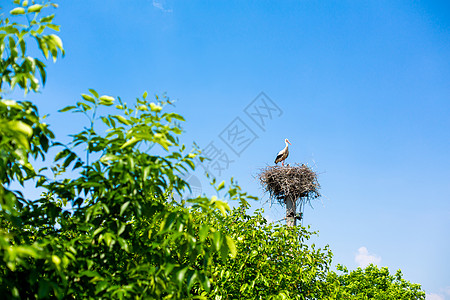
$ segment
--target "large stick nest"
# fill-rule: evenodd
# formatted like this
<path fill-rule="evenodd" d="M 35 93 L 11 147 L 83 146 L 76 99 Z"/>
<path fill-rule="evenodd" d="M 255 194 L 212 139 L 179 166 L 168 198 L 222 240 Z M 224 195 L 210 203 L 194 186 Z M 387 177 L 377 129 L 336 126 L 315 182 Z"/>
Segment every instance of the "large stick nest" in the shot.
<path fill-rule="evenodd" d="M 297 164 L 294 166 L 269 166 L 261 170 L 260 174 L 258 176 L 259 180 L 265 191 L 269 193 L 271 199 L 278 201 L 281 205 L 285 204 L 285 198 L 290 197 L 296 201 L 303 202 L 301 201 L 308 202 L 321 196 L 319 195 L 320 184 L 318 183 L 317 174 L 309 167 L 303 164 L 301 165 Z"/>

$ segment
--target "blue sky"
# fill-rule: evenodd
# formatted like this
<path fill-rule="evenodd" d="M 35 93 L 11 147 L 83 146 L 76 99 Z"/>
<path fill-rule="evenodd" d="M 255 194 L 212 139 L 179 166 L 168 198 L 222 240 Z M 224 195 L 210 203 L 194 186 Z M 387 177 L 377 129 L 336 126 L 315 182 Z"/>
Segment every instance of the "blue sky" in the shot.
<path fill-rule="evenodd" d="M 422 284 L 431 300 L 450 299 L 450 243 L 448 232 L 450 225 L 450 3 L 445 1 L 190 1 L 93 1 L 62 1 L 56 12 L 55 23 L 60 24 L 66 56 L 55 64 L 49 64 L 47 84 L 40 95 L 29 96 L 40 104 L 41 114 L 50 113 L 49 122 L 59 138 L 63 139 L 85 125 L 82 119 L 57 113 L 58 109 L 73 103 L 90 88 L 131 101 L 146 90 L 151 94 L 166 94 L 177 101 L 175 110 L 186 118 L 184 142 L 189 145 L 194 141 L 204 148 L 212 142 L 233 161 L 216 177 L 226 181 L 233 176 L 245 190 L 263 199 L 252 204 L 253 209 L 263 207 L 268 220 L 277 221 L 284 217 L 283 207 L 269 204 L 255 177 L 260 169 L 273 163 L 276 153 L 284 147 L 284 137 L 292 142 L 288 163 L 307 163 L 319 173 L 323 197 L 305 209 L 304 223 L 321 232 L 315 241 L 320 245 L 329 244 L 335 256 L 334 261 L 352 268 L 372 261 L 393 271 L 401 268 L 407 280 Z M 254 139 L 238 155 L 219 137 L 237 117 L 252 132 Z M 262 91 L 280 110 L 266 118 L 262 129 L 244 111 Z M 211 194 L 201 168 L 194 174 L 200 179 L 203 193 Z"/>

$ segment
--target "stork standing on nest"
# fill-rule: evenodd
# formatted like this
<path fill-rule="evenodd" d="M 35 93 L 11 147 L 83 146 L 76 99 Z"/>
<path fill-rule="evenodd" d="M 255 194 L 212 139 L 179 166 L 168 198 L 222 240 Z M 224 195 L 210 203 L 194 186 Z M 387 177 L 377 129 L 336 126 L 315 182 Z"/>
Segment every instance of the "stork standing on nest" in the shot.
<path fill-rule="evenodd" d="M 275 164 L 282 162 L 282 166 L 284 166 L 284 162 L 285 160 L 288 156 L 289 155 L 288 144 L 292 145 L 286 137 L 285 142 L 286 145 L 285 148 L 278 153 L 276 158 L 275 160 Z"/>

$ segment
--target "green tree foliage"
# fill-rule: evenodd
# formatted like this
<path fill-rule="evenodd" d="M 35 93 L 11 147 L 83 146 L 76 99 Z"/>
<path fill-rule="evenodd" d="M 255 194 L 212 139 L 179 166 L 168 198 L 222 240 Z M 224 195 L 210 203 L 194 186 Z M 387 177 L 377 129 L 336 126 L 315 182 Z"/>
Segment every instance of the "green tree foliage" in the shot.
<path fill-rule="evenodd" d="M 0 175 L 1 186 L 0 191 L 1 202 L 4 209 L 13 210 L 13 201 L 15 196 L 3 187 L 16 179 L 21 185 L 26 180 L 36 176 L 33 168 L 28 161 L 29 157 L 43 156 L 49 146 L 49 140 L 53 135 L 39 117 L 37 111 L 37 107 L 30 102 L 26 101 L 19 103 L 15 101 L 5 99 L 4 94 L 9 90 L 13 90 L 17 85 L 26 92 L 32 91 L 37 92 L 39 88 L 39 80 L 37 76 L 37 70 L 44 84 L 46 80 L 45 64 L 40 60 L 27 55 L 27 40 L 34 39 L 46 58 L 50 55 L 55 61 L 59 53 L 64 53 L 61 40 L 57 35 L 44 33 L 50 30 L 60 30 L 57 25 L 52 24 L 54 15 L 45 16 L 41 18 L 39 12 L 43 9 L 53 5 L 49 3 L 28 5 L 28 1 L 23 1 L 22 5 L 19 5 L 10 12 L 11 17 L 26 17 L 26 24 L 14 22 L 2 15 L 0 22 L 0 112 L 1 119 L 0 126 L 0 145 L 1 157 L 0 166 L 2 171 Z M 15 0 L 15 4 L 21 4 Z"/>
<path fill-rule="evenodd" d="M 46 80 L 45 65 L 42 60 L 27 55 L 27 40 L 33 39 L 36 41 L 38 48 L 43 54 L 46 60 L 51 56 L 55 62 L 59 53 L 64 54 L 63 44 L 60 38 L 54 33 L 47 33 L 48 30 L 59 31 L 59 26 L 52 23 L 54 15 L 48 15 L 41 17 L 40 12 L 50 6 L 57 7 L 57 5 L 49 2 L 40 4 L 31 3 L 27 0 L 20 1 L 15 0 L 16 7 L 10 11 L 11 18 L 23 16 L 27 22 L 16 23 L 8 18 L 2 18 L 0 21 L 0 52 L 1 56 L 0 69 L 0 92 L 4 90 L 6 82 L 12 90 L 17 85 L 26 92 L 32 91 L 37 92 L 39 89 L 39 81 L 36 75 L 36 71 L 38 71 L 44 84 Z"/>
<path fill-rule="evenodd" d="M 36 106 L 27 101 L 21 102 L 4 99 L 5 85 L 13 89 L 18 86 L 26 92 L 39 90 L 38 80 L 35 75 L 36 65 L 44 83 L 45 79 L 45 65 L 38 59 L 27 56 L 26 39 L 34 38 L 46 59 L 50 54 L 55 60 L 59 51 L 63 54 L 62 44 L 57 36 L 45 34 L 46 29 L 59 29 L 51 23 L 53 16 L 39 17 L 40 12 L 51 4 L 33 4 L 23 1 L 9 13 L 27 18 L 28 24 L 24 25 L 3 19 L 1 24 L 2 60 L 1 138 L 0 143 L 2 175 L 1 180 L 0 289 L 3 296 L 22 298 L 70 297 L 79 298 L 128 298 L 134 296 L 156 298 L 172 297 L 183 298 L 191 295 L 189 287 L 196 283 L 200 286 L 196 292 L 209 291 L 210 281 L 203 270 L 195 267 L 201 256 L 205 265 L 214 254 L 228 249 L 216 249 L 209 239 L 219 242 L 226 237 L 211 226 L 206 229 L 207 238 L 199 242 L 194 236 L 199 230 L 191 212 L 198 211 L 205 219 L 228 206 L 223 203 L 204 198 L 193 199 L 188 206 L 173 201 L 173 193 L 182 193 L 187 185 L 178 175 L 194 167 L 193 159 L 198 153 L 197 149 L 187 152 L 177 137 L 181 132 L 179 124 L 183 119 L 179 114 L 161 111 L 170 102 L 166 99 L 148 101 L 146 93 L 132 105 L 109 96 L 101 96 L 94 90 L 82 95 L 81 100 L 74 105 L 60 110 L 84 114 L 90 120 L 87 128 L 73 135 L 73 140 L 68 146 L 54 141 L 52 133 L 39 116 Z M 48 170 L 35 171 L 29 160 L 38 156 L 45 157 L 49 147 L 60 149 L 51 168 L 54 176 L 48 176 Z M 23 183 L 34 180 L 36 187 L 44 190 L 40 199 L 31 199 L 10 188 L 13 182 Z M 151 155 L 146 149 L 160 145 L 168 155 L 162 156 Z M 100 109 L 108 109 L 114 113 L 99 115 Z M 97 129 L 100 125 L 104 128 L 98 134 Z M 227 245 L 233 245 L 230 239 Z"/>
<path fill-rule="evenodd" d="M 65 53 L 60 38 L 52 32 L 60 28 L 52 23 L 53 15 L 43 14 L 54 6 L 51 2 L 16 1 L 9 18 L 2 17 L 0 25 L 1 78 L 0 87 L 0 291 L 1 297 L 22 299 L 45 298 L 107 299 L 114 298 L 183 299 L 284 299 L 370 299 L 398 299 L 397 294 L 409 299 L 420 299 L 422 293 L 419 286 L 404 281 L 398 273 L 394 278 L 384 269 L 367 269 L 339 275 L 329 270 L 332 255 L 328 247 L 321 249 L 306 244 L 312 233 L 301 227 L 291 228 L 267 223 L 259 210 L 254 215 L 247 215 L 248 200 L 253 199 L 232 182 L 224 198 L 241 203 L 231 211 L 227 204 L 216 197 L 199 197 L 176 202 L 173 195 L 183 195 L 188 187 L 181 175 L 195 168 L 194 159 L 200 153 L 194 146 L 189 152 L 180 141 L 182 116 L 170 111 L 170 100 L 166 97 L 150 100 L 147 94 L 130 103 L 118 98 L 100 94 L 92 88 L 73 105 L 62 109 L 61 113 L 75 113 L 87 116 L 87 126 L 72 135 L 70 144 L 59 143 L 39 113 L 36 105 L 28 101 L 16 101 L 5 98 L 9 91 L 19 88 L 25 92 L 38 92 L 46 80 L 46 65 L 42 62 L 49 58 L 55 59 Z M 53 163 L 47 163 L 47 168 L 36 170 L 33 164 L 37 158 L 49 158 L 49 148 L 57 150 Z M 42 194 L 36 200 L 13 188 L 26 183 L 28 188 L 33 184 Z M 27 46 L 33 39 L 42 53 L 42 59 L 30 56 Z M 213 183 L 219 193 L 224 189 L 225 183 Z"/>
<path fill-rule="evenodd" d="M 331 260 L 332 254 L 328 247 L 324 249 L 316 248 L 314 244 L 308 247 L 307 242 L 313 233 L 309 232 L 303 227 L 287 227 L 283 225 L 270 223 L 262 216 L 262 211 L 257 211 L 251 216 L 246 213 L 246 204 L 242 203 L 240 207 L 233 209 L 232 213 L 226 217 L 221 225 L 236 242 L 237 254 L 235 258 L 222 259 L 215 262 L 212 269 L 212 277 L 215 283 L 213 294 L 217 295 L 219 299 L 273 299 L 283 298 L 302 299 L 323 299 L 327 292 L 327 284 L 326 279 Z M 239 199 L 243 199 L 243 195 L 239 195 Z"/>
<path fill-rule="evenodd" d="M 343 274 L 339 275 L 333 272 L 329 273 L 328 281 L 335 287 L 333 290 L 333 298 L 342 299 L 385 299 L 408 300 L 425 299 L 425 292 L 421 290 L 420 285 L 411 283 L 404 279 L 400 270 L 397 271 L 395 275 L 391 275 L 387 267 L 379 268 L 372 264 L 364 269 L 360 268 L 350 272 L 343 265 L 338 265 L 338 270 Z"/>
<path fill-rule="evenodd" d="M 240 186 L 232 186 L 228 192 L 228 198 L 241 201 L 241 205 L 233 210 L 225 217 L 220 217 L 219 228 L 229 233 L 235 242 L 237 255 L 233 257 L 222 256 L 221 259 L 216 259 L 210 268 L 210 277 L 214 280 L 210 297 L 217 299 L 398 299 L 425 299 L 425 294 L 418 284 L 413 284 L 405 280 L 400 270 L 394 275 L 390 274 L 388 268 L 379 269 L 375 266 L 371 265 L 364 269 L 359 268 L 350 272 L 344 267 L 338 264 L 339 275 L 331 270 L 332 254 L 327 245 L 324 249 L 317 248 L 314 244 L 309 246 L 308 242 L 313 233 L 302 227 L 288 227 L 267 222 L 263 216 L 262 211 L 258 210 L 251 216 L 246 213 L 248 205 L 246 199 L 252 198 L 241 191 Z"/>

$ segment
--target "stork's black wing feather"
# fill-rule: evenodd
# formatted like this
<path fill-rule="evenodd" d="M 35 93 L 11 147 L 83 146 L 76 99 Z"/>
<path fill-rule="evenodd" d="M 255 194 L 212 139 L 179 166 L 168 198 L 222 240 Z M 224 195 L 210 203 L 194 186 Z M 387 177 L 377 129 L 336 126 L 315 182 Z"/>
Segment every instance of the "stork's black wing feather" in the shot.
<path fill-rule="evenodd" d="M 282 154 L 278 154 L 274 162 L 276 164 L 277 164 L 277 160 L 282 158 Z"/>

